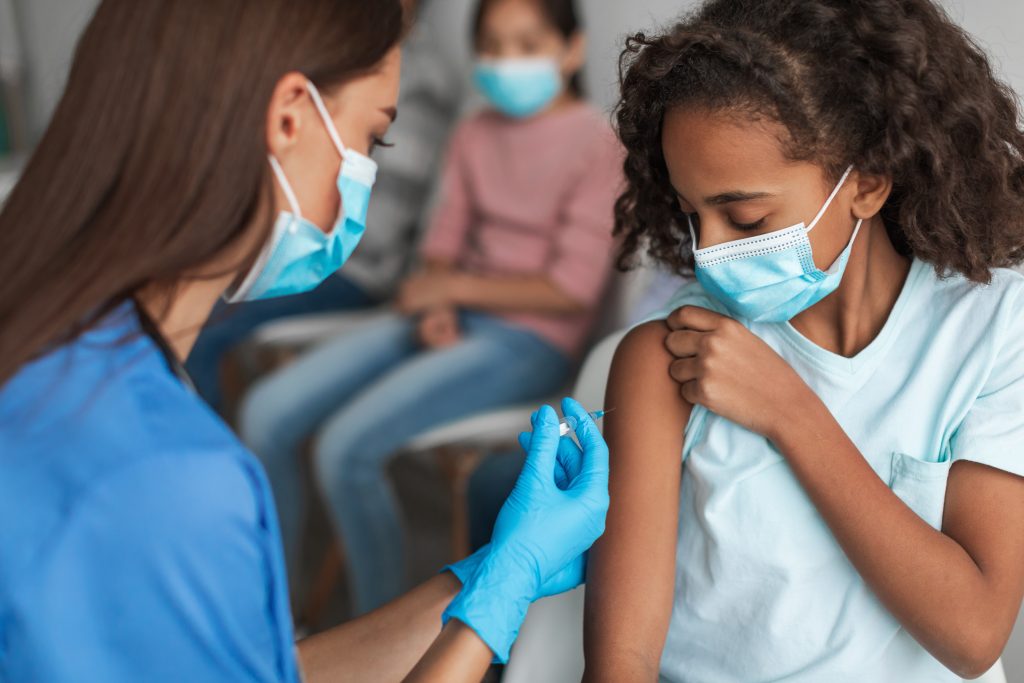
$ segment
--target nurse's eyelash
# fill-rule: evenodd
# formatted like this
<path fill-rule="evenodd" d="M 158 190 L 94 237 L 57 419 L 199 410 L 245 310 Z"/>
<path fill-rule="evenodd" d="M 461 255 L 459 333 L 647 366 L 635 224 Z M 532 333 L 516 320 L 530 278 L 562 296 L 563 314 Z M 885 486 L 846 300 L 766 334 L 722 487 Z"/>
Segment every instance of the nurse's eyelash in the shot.
<path fill-rule="evenodd" d="M 391 148 L 395 145 L 381 138 L 375 137 L 372 141 L 370 149 L 371 153 L 379 148 Z"/>

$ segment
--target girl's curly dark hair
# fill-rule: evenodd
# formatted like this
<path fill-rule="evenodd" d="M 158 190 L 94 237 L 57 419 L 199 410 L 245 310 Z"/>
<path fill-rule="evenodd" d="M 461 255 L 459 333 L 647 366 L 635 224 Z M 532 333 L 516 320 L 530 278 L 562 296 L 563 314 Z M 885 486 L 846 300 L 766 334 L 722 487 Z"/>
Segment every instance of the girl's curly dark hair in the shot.
<path fill-rule="evenodd" d="M 1024 141 L 1015 92 L 996 77 L 984 51 L 931 0 L 712 0 L 660 36 L 637 34 L 629 38 L 620 60 L 621 100 L 616 110 L 619 133 L 628 153 L 624 167 L 629 185 L 616 204 L 616 234 L 624 238 L 620 267 L 631 267 L 642 249 L 680 273 L 693 270 L 689 232 L 670 183 L 662 148 L 662 125 L 667 110 L 679 106 L 696 106 L 778 121 L 789 134 L 783 145 L 790 159 L 819 162 L 835 180 L 850 163 L 863 172 L 891 175 L 895 185 L 881 215 L 896 248 L 932 263 L 941 274 L 957 272 L 976 282 L 988 282 L 991 268 L 1014 265 L 1024 259 Z"/>

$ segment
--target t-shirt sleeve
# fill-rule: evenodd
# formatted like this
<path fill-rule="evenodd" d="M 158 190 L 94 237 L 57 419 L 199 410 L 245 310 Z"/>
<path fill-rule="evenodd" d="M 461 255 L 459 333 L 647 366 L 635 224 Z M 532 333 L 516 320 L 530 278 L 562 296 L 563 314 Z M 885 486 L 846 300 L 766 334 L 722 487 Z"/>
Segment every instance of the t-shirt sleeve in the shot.
<path fill-rule="evenodd" d="M 1024 295 L 1024 287 L 1017 287 L 1007 293 L 996 319 L 991 324 L 993 344 L 989 375 L 974 403 L 952 438 L 951 447 L 953 460 L 968 460 L 1024 476 Z"/>
<path fill-rule="evenodd" d="M 448 148 L 442 176 L 439 201 L 420 249 L 423 258 L 455 262 L 460 255 L 467 238 L 473 218 L 470 186 L 470 176 L 466 167 L 468 162 L 466 137 L 468 133 L 468 123 L 463 123 L 453 134 Z"/>
<path fill-rule="evenodd" d="M 261 526 L 261 496 L 243 464 L 224 455 L 198 456 L 147 458 L 97 482 L 68 514 L 66 524 L 40 560 L 27 589 L 20 596 L 26 617 L 18 643 L 11 645 L 47 649 L 26 659 L 45 669 L 31 672 L 32 680 L 125 682 L 292 681 L 297 676 L 287 615 L 276 609 L 271 585 L 279 573 L 266 543 L 267 529 Z"/>
<path fill-rule="evenodd" d="M 623 188 L 622 166 L 624 153 L 612 131 L 602 123 L 595 133 L 595 139 L 578 181 L 567 200 L 563 219 L 552 256 L 547 265 L 546 274 L 560 290 L 588 308 L 593 307 L 604 293 L 604 287 L 611 272 L 615 249 L 613 235 L 615 202 Z"/>

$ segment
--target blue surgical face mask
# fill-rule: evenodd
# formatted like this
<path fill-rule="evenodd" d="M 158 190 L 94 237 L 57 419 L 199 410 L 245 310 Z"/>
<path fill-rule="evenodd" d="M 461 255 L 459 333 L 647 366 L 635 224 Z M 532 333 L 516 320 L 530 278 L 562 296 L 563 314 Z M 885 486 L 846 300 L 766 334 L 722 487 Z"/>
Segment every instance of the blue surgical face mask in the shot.
<path fill-rule="evenodd" d="M 276 221 L 270 239 L 254 265 L 237 289 L 225 297 L 230 303 L 266 299 L 308 292 L 316 288 L 328 277 L 339 270 L 352 253 L 364 234 L 371 191 L 376 179 L 377 165 L 374 161 L 344 145 L 318 91 L 312 83 L 307 83 L 308 90 L 332 141 L 342 159 L 337 184 L 341 199 L 341 212 L 331 231 L 326 233 L 303 216 L 296 196 L 277 159 L 271 154 L 268 162 L 290 205 L 290 211 L 281 212 Z"/>
<path fill-rule="evenodd" d="M 558 63 L 554 58 L 531 58 L 527 59 L 511 59 L 481 60 L 475 65 L 474 78 L 477 87 L 490 103 L 501 112 L 513 118 L 526 118 L 539 113 L 554 101 L 563 88 L 562 78 Z"/>
<path fill-rule="evenodd" d="M 755 322 L 785 322 L 822 300 L 839 286 L 863 220 L 857 221 L 851 239 L 840 255 L 826 271 L 820 270 L 815 264 L 808 235 L 821 219 L 853 170 L 851 165 L 812 222 L 808 227 L 801 223 L 786 229 L 700 249 L 691 218 L 689 219 L 694 251 L 696 277 L 705 290 L 725 306 L 733 315 Z"/>

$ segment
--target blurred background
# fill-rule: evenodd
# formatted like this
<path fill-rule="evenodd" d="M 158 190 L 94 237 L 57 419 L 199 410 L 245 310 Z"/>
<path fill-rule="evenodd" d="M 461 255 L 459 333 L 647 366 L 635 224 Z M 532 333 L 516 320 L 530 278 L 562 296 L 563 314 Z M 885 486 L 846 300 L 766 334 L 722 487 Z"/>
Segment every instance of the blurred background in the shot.
<path fill-rule="evenodd" d="M 370 218 L 371 231 L 379 224 L 403 225 L 395 234 L 412 244 L 437 200 L 430 178 L 437 177 L 445 142 L 457 117 L 477 104 L 469 88 L 471 63 L 469 19 L 472 3 L 468 0 L 423 0 L 421 23 L 411 37 L 409 49 L 418 51 L 403 80 L 403 104 L 395 150 L 383 150 L 380 158 L 385 179 Z M 98 0 L 0 0 L 0 203 L 11 188 L 60 97 L 76 40 L 95 8 Z M 500 439 L 472 440 L 465 435 L 480 433 L 481 426 L 447 425 L 448 431 L 419 434 L 389 466 L 409 535 L 409 582 L 425 578 L 451 558 L 474 545 L 472 488 L 481 468 L 486 472 L 514 471 L 517 463 L 502 464 Z M 609 114 L 616 98 L 617 60 L 625 33 L 661 25 L 694 4 L 687 0 L 580 0 L 588 40 L 584 87 L 597 108 Z M 259 329 L 258 344 L 239 344 L 229 359 L 215 358 L 217 384 L 224 389 L 222 412 L 229 421 L 236 420 L 237 403 L 255 378 L 283 365 L 315 342 L 363 324 L 368 314 L 340 319 L 336 316 Z M 359 611 L 345 589 L 346 562 L 343 549 L 333 547 L 326 514 L 322 509 L 308 519 L 304 533 L 315 542 L 307 543 L 296 574 L 301 589 L 294 605 L 302 627 L 311 631 L 327 627 Z M 1024 92 L 1024 41 L 1019 40 L 1019 28 L 1024 25 L 1024 3 L 1019 0 L 942 0 L 956 20 L 960 21 L 993 56 L 1006 80 L 1020 92 Z M 663 275 L 643 272 L 624 283 L 613 283 L 618 309 L 597 331 L 619 327 L 657 308 L 677 283 Z M 1010 683 L 1024 683 L 1024 622 L 1022 618 L 1004 657 Z M 490 416 L 481 429 L 492 434 L 517 431 L 523 415 L 514 411 Z M 491 480 L 481 485 L 494 498 L 501 497 Z M 435 146 L 423 146 L 426 131 Z M 387 196 L 403 199 L 389 204 Z M 394 266 L 404 272 L 409 263 Z"/>

